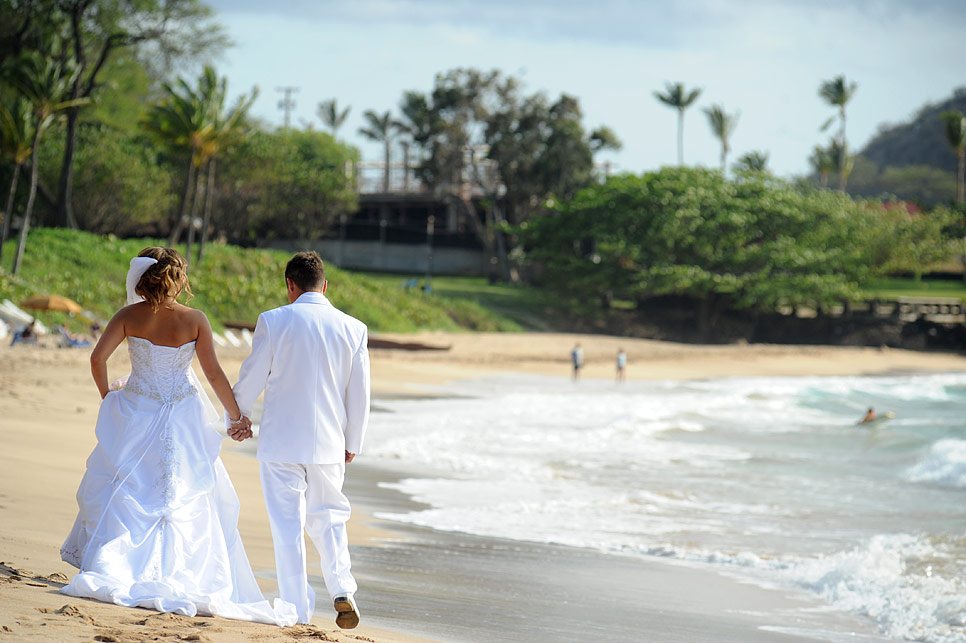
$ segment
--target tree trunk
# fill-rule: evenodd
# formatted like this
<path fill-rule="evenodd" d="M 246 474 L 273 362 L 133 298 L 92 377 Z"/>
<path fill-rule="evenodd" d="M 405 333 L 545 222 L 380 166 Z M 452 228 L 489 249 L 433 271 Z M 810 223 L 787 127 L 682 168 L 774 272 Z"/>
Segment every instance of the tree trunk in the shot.
<path fill-rule="evenodd" d="M 499 224 L 505 221 L 501 208 L 494 195 L 490 195 L 493 200 L 492 210 L 493 212 L 494 227 L 493 232 L 495 244 L 495 250 L 500 271 L 501 279 L 506 282 L 516 281 L 512 279 L 508 258 L 508 254 L 504 236 Z"/>
<path fill-rule="evenodd" d="M 964 184 L 966 185 L 966 163 L 966 147 L 958 152 L 957 158 L 958 162 L 957 183 L 957 203 L 963 204 L 966 199 Z"/>
<path fill-rule="evenodd" d="M 61 172 L 59 176 L 56 218 L 58 225 L 74 229 L 78 228 L 72 206 L 73 166 L 76 146 L 77 130 L 79 114 L 79 108 L 75 107 L 67 109 L 66 138 Z"/>
<path fill-rule="evenodd" d="M 383 185 L 384 189 L 384 193 L 389 193 L 390 189 L 390 170 L 391 148 L 391 144 L 388 138 L 385 142 L 384 161 L 384 180 Z"/>
<path fill-rule="evenodd" d="M 721 157 L 721 170 L 723 175 L 726 175 L 727 170 L 726 161 L 728 150 L 727 145 L 723 144 L 722 148 Z"/>
<path fill-rule="evenodd" d="M 840 106 L 840 115 L 842 123 L 840 133 L 840 144 L 839 165 L 838 169 L 839 175 L 839 191 L 844 193 L 846 189 L 846 181 L 847 181 L 845 169 L 847 162 L 846 131 L 846 122 L 845 105 Z"/>
<path fill-rule="evenodd" d="M 820 177 L 821 187 L 823 188 L 827 188 L 828 184 L 828 171 L 823 171 L 820 173 Z"/>
<path fill-rule="evenodd" d="M 683 156 L 683 128 L 684 110 L 679 108 L 678 137 L 678 165 L 682 167 L 684 163 Z"/>
<path fill-rule="evenodd" d="M 3 247 L 9 236 L 10 228 L 12 223 L 13 211 L 13 206 L 22 164 L 17 164 L 14 168 L 13 176 L 4 213 L 4 218 L 2 232 L 0 235 L 0 259 L 2 261 Z"/>
<path fill-rule="evenodd" d="M 189 156 L 187 177 L 180 210 L 178 218 L 173 227 L 170 233 L 168 243 L 169 247 L 174 247 L 178 240 L 187 222 L 188 214 L 188 209 L 195 180 L 196 169 L 192 157 Z"/>
<path fill-rule="evenodd" d="M 215 163 L 215 158 L 211 158 L 208 163 L 207 182 L 205 193 L 205 200 L 203 222 L 197 256 L 197 262 L 199 265 L 202 261 L 207 240 L 209 226 L 213 199 L 214 197 Z"/>
<path fill-rule="evenodd" d="M 410 154 L 410 143 L 403 143 L 403 181 L 402 188 L 403 192 L 408 193 L 409 191 L 409 176 Z"/>
<path fill-rule="evenodd" d="M 38 164 L 38 156 L 41 126 L 38 124 L 32 148 L 32 155 L 30 189 L 27 203 L 21 228 L 13 270 L 14 275 L 19 274 L 25 250 L 26 241 L 33 207 L 37 191 L 37 184 L 39 179 Z"/>
<path fill-rule="evenodd" d="M 194 241 L 195 231 L 195 227 L 194 222 L 197 215 L 199 196 L 199 185 L 201 177 L 199 173 L 195 172 L 194 183 L 194 193 L 192 199 L 191 208 L 187 220 L 188 231 L 186 244 L 185 257 L 186 261 L 190 264 L 191 249 Z"/>
<path fill-rule="evenodd" d="M 698 330 L 701 341 L 709 343 L 715 340 L 714 333 L 717 324 L 721 306 L 722 298 L 714 293 L 709 293 L 699 301 L 698 322 Z"/>

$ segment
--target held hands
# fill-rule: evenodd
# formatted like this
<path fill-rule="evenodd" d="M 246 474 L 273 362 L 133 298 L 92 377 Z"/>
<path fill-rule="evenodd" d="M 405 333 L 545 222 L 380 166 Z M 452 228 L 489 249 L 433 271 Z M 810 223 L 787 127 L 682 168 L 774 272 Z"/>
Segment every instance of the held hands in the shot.
<path fill-rule="evenodd" d="M 243 416 L 236 421 L 230 421 L 231 426 L 228 428 L 227 433 L 230 438 L 236 441 L 241 442 L 249 438 L 253 437 L 253 433 L 251 429 L 252 423 L 248 417 Z"/>
<path fill-rule="evenodd" d="M 345 462 L 348 463 L 352 462 L 356 454 L 350 452 L 346 450 L 345 453 Z"/>

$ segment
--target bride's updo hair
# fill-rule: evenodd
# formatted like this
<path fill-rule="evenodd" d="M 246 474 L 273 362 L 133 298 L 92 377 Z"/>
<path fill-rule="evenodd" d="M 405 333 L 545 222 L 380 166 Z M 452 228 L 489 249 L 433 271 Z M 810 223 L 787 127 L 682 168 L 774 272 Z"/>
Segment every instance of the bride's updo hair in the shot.
<path fill-rule="evenodd" d="M 134 291 L 143 297 L 151 306 L 153 311 L 157 312 L 164 301 L 167 297 L 176 297 L 182 292 L 188 292 L 189 299 L 193 297 L 187 275 L 187 263 L 184 257 L 173 248 L 155 247 L 146 247 L 137 256 L 156 259 L 157 263 L 149 267 L 141 277 Z"/>

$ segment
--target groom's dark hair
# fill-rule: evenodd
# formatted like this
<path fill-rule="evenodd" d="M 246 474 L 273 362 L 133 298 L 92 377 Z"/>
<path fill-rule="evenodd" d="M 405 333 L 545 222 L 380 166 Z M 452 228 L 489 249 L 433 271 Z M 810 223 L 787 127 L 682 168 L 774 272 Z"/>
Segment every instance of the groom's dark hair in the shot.
<path fill-rule="evenodd" d="M 299 288 L 304 291 L 312 291 L 321 290 L 325 278 L 324 273 L 324 265 L 320 256 L 314 251 L 297 252 L 289 261 L 285 270 L 285 278 L 290 280 Z"/>

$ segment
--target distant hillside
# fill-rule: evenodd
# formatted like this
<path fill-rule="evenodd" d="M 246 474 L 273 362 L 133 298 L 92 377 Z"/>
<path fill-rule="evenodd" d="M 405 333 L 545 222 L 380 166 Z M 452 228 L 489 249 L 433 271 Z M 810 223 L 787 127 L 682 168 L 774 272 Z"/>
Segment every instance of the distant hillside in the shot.
<path fill-rule="evenodd" d="M 966 114 L 966 86 L 955 90 L 951 97 L 939 103 L 924 105 L 909 123 L 884 127 L 866 146 L 861 152 L 862 156 L 880 166 L 902 167 L 912 165 L 929 166 L 956 173 L 956 159 L 949 147 L 944 134 L 944 126 L 940 115 L 947 111 L 959 111 Z"/>
<path fill-rule="evenodd" d="M 854 169 L 848 183 L 848 190 L 852 195 L 869 197 L 893 195 L 901 199 L 928 204 L 948 202 L 955 197 L 955 184 L 956 158 L 945 138 L 943 122 L 940 115 L 948 110 L 966 113 L 966 86 L 955 90 L 950 98 L 935 104 L 928 104 L 921 108 L 909 122 L 881 127 L 879 132 L 857 156 Z M 829 183 L 836 184 L 833 177 Z"/>

